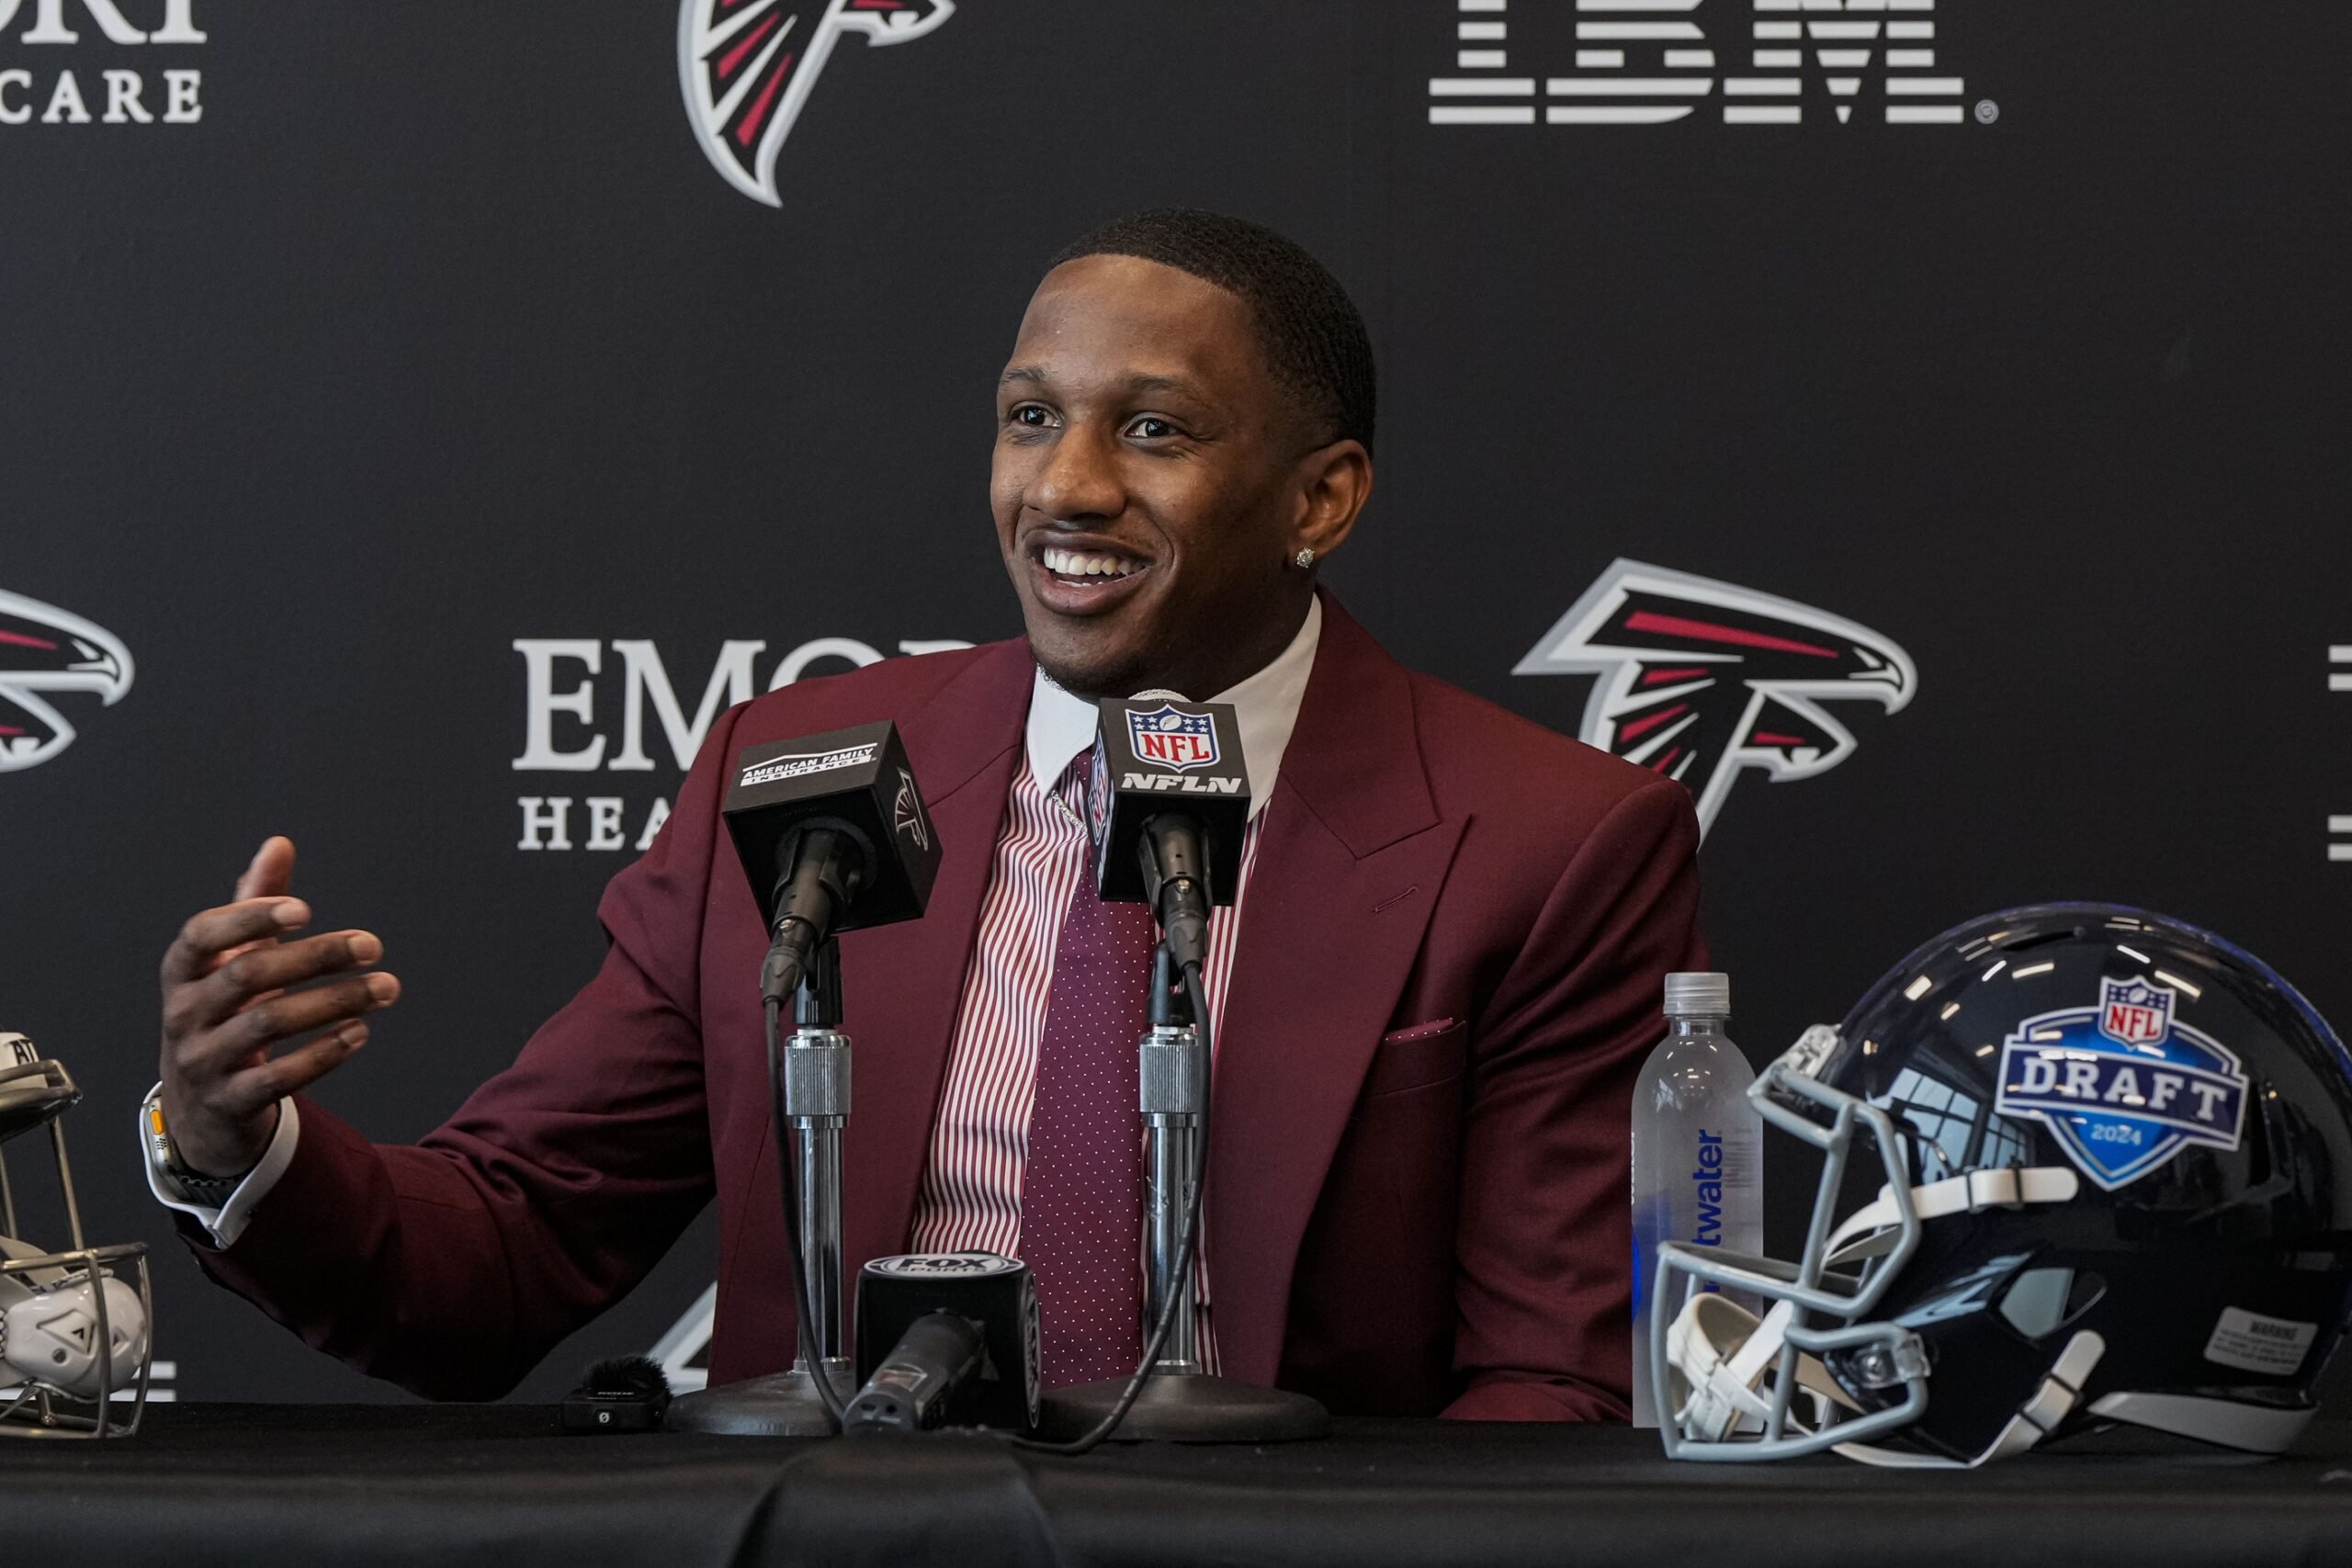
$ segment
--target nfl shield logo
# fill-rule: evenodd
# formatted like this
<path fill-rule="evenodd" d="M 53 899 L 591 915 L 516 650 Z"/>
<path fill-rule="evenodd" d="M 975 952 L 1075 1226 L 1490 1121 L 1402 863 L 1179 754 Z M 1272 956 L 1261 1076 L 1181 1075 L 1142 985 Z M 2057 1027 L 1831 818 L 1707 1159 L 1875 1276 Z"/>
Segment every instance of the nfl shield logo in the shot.
<path fill-rule="evenodd" d="M 1216 765 L 1220 757 L 1214 718 L 1208 714 L 1186 714 L 1165 703 L 1155 710 L 1128 710 L 1126 716 L 1132 750 L 1138 763 L 1182 772 Z"/>
<path fill-rule="evenodd" d="M 2138 979 L 2120 980 L 2102 978 L 2099 1011 L 2099 1033 L 2126 1046 L 2149 1046 L 2163 1041 L 2170 1032 L 2177 996 L 2173 990 Z"/>

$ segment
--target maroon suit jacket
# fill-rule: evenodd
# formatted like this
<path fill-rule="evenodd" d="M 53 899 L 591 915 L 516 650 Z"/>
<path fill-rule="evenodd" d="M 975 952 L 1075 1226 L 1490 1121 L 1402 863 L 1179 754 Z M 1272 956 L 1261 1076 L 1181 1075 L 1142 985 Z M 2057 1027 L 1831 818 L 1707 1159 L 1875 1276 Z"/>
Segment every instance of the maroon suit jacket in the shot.
<path fill-rule="evenodd" d="M 1661 975 L 1701 966 L 1693 807 L 1684 789 L 1399 666 L 1329 598 L 1316 664 L 1264 822 L 1218 1048 L 1207 1234 L 1216 1334 L 1227 1374 L 1313 1393 L 1339 1412 L 1557 1420 L 1623 1416 L 1629 1381 L 1627 1144 L 1631 1084 L 1660 1023 Z M 717 808 L 741 748 L 888 717 L 899 722 L 944 852 L 926 918 L 842 939 L 857 1081 L 845 1158 L 847 1265 L 904 1250 L 1012 769 L 1021 764 L 1033 662 L 1018 639 L 798 683 L 731 710 L 714 728 L 655 846 L 611 883 L 599 910 L 612 943 L 599 975 L 442 1127 L 415 1146 L 378 1146 L 306 1099 L 297 1156 L 231 1249 L 192 1242 L 206 1269 L 324 1351 L 433 1397 L 495 1397 L 643 1275 L 714 1195 L 720 1209 L 719 1286 L 710 1377 L 720 1383 L 787 1365 L 795 1340 L 755 983 L 767 939 Z"/>

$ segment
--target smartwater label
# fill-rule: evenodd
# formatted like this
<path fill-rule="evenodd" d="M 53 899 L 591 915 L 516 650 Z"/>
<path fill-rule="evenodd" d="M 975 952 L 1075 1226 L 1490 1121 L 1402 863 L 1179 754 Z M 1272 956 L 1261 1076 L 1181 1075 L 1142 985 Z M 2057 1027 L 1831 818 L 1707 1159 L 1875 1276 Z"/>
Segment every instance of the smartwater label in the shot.
<path fill-rule="evenodd" d="M 2203 1352 L 2206 1359 L 2241 1371 L 2285 1377 L 2298 1372 L 2317 1337 L 2318 1325 L 2273 1318 L 2233 1307 L 2224 1309 Z"/>

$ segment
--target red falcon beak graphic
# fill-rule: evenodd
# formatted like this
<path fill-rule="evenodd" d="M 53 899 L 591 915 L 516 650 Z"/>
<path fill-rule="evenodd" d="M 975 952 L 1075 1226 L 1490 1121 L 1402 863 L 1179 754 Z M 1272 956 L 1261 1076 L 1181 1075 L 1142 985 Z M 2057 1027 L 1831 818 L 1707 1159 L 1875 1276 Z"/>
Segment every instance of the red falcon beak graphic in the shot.
<path fill-rule="evenodd" d="M 111 634 L 78 616 L 28 598 L 0 591 L 0 773 L 21 770 L 49 760 L 74 739 L 75 728 L 40 694 L 67 692 L 95 692 L 110 706 L 130 689 L 134 669 L 129 651 Z"/>
<path fill-rule="evenodd" d="M 679 61 L 684 96 L 698 141 L 715 166 L 737 189 L 770 206 L 781 206 L 775 175 L 776 157 L 839 39 L 846 33 L 862 33 L 871 45 L 893 44 L 925 36 L 954 15 L 954 0 L 682 0 L 679 27 Z"/>
<path fill-rule="evenodd" d="M 1597 674 L 1579 731 L 1584 741 L 1686 784 L 1694 795 L 1702 831 L 1710 827 L 1740 771 L 1761 768 L 1776 782 L 1812 777 L 1838 765 L 1856 748 L 1854 737 L 1819 705 L 1824 702 L 1861 698 L 1895 712 L 1907 705 L 1917 686 L 1916 668 L 1902 649 L 1865 626 L 1792 601 L 1689 574 L 1622 559 L 1614 562 L 1516 667 L 1515 674 Z"/>

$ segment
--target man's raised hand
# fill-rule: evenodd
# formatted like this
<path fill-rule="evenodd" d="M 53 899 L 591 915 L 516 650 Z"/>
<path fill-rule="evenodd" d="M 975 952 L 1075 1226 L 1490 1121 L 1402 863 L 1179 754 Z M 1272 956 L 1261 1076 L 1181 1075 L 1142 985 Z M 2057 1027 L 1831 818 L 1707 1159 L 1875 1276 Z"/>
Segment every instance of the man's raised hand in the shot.
<path fill-rule="evenodd" d="M 198 1174 L 226 1177 L 243 1173 L 260 1161 L 277 1127 L 278 1100 L 308 1085 L 349 1059 L 368 1039 L 365 1015 L 392 1004 L 401 992 L 395 976 L 369 971 L 383 956 L 380 940 L 361 930 L 295 939 L 312 913 L 304 901 L 288 896 L 296 852 L 289 839 L 275 836 L 264 843 L 236 886 L 234 901 L 196 915 L 184 927 L 163 960 L 161 1076 L 164 1117 L 179 1159 Z M 303 1036 L 311 1037 L 273 1056 L 273 1048 Z"/>

